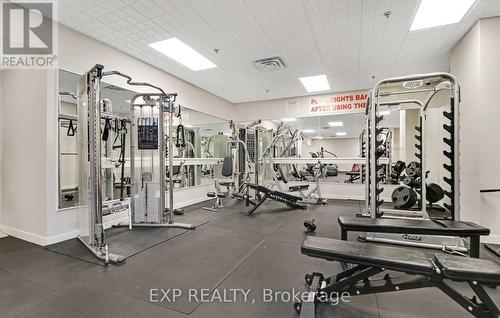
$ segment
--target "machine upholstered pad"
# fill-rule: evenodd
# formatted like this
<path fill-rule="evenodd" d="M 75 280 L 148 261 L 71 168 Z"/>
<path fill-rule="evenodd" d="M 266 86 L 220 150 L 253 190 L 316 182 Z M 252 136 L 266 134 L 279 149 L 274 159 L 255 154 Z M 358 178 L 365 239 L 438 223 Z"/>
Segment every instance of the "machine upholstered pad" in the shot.
<path fill-rule="evenodd" d="M 430 235 L 460 236 L 481 235 L 489 235 L 490 230 L 473 223 L 469 222 L 438 220 L 412 219 L 367 218 L 357 217 L 348 217 L 340 216 L 338 221 L 342 229 L 353 231 L 359 231 L 391 233 L 425 234 Z"/>
<path fill-rule="evenodd" d="M 500 265 L 492 261 L 484 259 L 469 258 L 467 259 L 457 256 L 436 254 L 434 257 L 435 261 L 441 269 L 445 277 L 454 280 L 461 280 L 485 282 L 499 284 L 500 282 Z"/>
<path fill-rule="evenodd" d="M 418 251 L 414 251 L 399 247 L 390 247 L 354 242 L 343 241 L 334 239 L 308 236 L 304 241 L 301 248 L 302 254 L 323 259 L 363 265 L 381 267 L 409 273 L 422 274 L 431 274 L 434 270 L 433 266 L 428 256 Z"/>

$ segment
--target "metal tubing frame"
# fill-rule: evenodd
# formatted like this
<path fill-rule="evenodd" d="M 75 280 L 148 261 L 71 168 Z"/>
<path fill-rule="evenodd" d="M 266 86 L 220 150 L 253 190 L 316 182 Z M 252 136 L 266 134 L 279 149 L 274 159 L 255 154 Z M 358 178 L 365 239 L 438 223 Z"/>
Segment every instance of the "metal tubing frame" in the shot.
<path fill-rule="evenodd" d="M 458 79 L 451 74 L 443 72 L 435 72 L 437 73 L 417 74 L 406 76 L 390 78 L 379 81 L 371 92 L 372 97 L 378 97 L 376 98 L 388 96 L 402 94 L 411 94 L 421 92 L 432 92 L 425 101 L 424 106 L 424 111 L 426 110 L 432 99 L 436 95 L 438 91 L 445 89 L 449 89 L 454 102 L 452 111 L 454 112 L 454 155 L 455 160 L 454 165 L 454 175 L 452 176 L 454 181 L 454 196 L 453 201 L 454 211 L 452 211 L 454 221 L 460 221 L 460 198 L 459 157 L 459 132 L 460 126 L 459 122 L 460 86 Z M 406 81 L 430 79 L 431 78 L 441 78 L 450 82 L 450 86 L 447 88 L 444 81 L 430 89 L 408 90 L 401 92 L 379 92 L 380 86 L 393 83 L 397 83 Z M 374 105 L 379 104 L 372 98 L 370 107 L 374 109 Z M 443 83 L 446 87 L 437 87 Z M 372 115 L 373 117 L 376 111 L 372 109 Z"/>
<path fill-rule="evenodd" d="M 172 174 L 173 162 L 172 141 L 173 127 L 172 123 L 173 117 L 174 104 L 177 94 L 167 94 L 161 88 L 145 82 L 133 82 L 130 76 L 117 71 L 103 73 L 103 76 L 116 75 L 126 78 L 129 85 L 142 86 L 151 87 L 160 91 L 160 93 L 140 93 L 133 96 L 130 107 L 132 114 L 130 139 L 131 147 L 130 153 L 131 157 L 131 171 L 132 193 L 130 199 L 130 206 L 129 221 L 127 225 L 119 224 L 119 226 L 127 226 L 131 231 L 134 226 L 149 227 L 169 227 L 178 228 L 195 229 L 195 225 L 180 223 L 174 223 L 173 216 L 173 172 Z M 135 124 L 133 113 L 134 114 L 135 107 L 154 106 L 159 107 L 159 118 L 158 122 L 160 170 L 160 201 L 158 215 L 163 216 L 165 209 L 165 163 L 164 156 L 165 150 L 164 146 L 163 119 L 165 105 L 163 104 L 167 102 L 169 115 L 169 195 L 169 202 L 170 208 L 168 212 L 168 218 L 167 223 L 135 223 L 135 210 L 134 187 L 137 184 L 134 182 L 135 174 L 135 151 L 134 134 L 132 129 Z M 136 99 L 141 97 L 150 103 L 135 104 Z M 152 97 L 156 99 L 151 102 Z"/>
<path fill-rule="evenodd" d="M 380 267 L 358 265 L 332 276 L 326 277 L 321 273 L 314 272 L 310 281 L 308 295 L 307 299 L 301 303 L 302 310 L 300 314 L 300 318 L 312 318 L 316 316 L 315 311 L 315 305 L 322 297 L 343 292 L 347 292 L 350 295 L 362 295 L 418 289 L 425 288 L 438 288 L 452 300 L 468 312 L 475 317 L 496 317 L 500 314 L 500 310 L 483 287 L 484 283 L 468 280 L 466 281 L 471 288 L 474 294 L 481 302 L 473 301 L 474 298 L 469 298 L 452 287 L 445 282 L 446 276 L 442 276 L 442 270 L 435 264 L 434 273 L 424 275 L 420 274 L 414 275 L 408 275 L 398 278 L 392 278 L 389 271 Z M 377 279 L 373 276 L 380 273 L 385 273 L 384 279 Z"/>
<path fill-rule="evenodd" d="M 101 107 L 100 103 L 101 89 L 101 84 L 103 65 L 95 65 L 86 75 L 86 83 L 88 116 L 87 120 L 88 124 L 88 140 L 82 142 L 88 142 L 89 177 L 90 187 L 88 194 L 88 208 L 90 216 L 89 221 L 89 242 L 78 234 L 78 239 L 98 258 L 102 260 L 107 264 L 110 262 L 115 263 L 123 263 L 126 259 L 124 256 L 110 253 L 107 245 L 103 221 L 102 206 L 102 191 L 101 168 Z M 85 160 L 85 156 L 81 155 L 79 160 Z M 95 233 L 98 229 L 99 233 Z M 80 125 L 84 127 L 87 125 Z"/>

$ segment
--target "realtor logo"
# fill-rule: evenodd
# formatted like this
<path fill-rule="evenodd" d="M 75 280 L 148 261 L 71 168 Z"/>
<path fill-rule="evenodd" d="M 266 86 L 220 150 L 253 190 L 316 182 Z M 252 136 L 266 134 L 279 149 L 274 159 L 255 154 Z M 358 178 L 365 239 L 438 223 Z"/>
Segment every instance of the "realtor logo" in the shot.
<path fill-rule="evenodd" d="M 4 68 L 54 68 L 56 59 L 55 50 L 56 37 L 55 36 L 56 23 L 54 23 L 54 3 L 50 2 L 2 2 L 2 52 L 2 62 L 1 66 Z"/>

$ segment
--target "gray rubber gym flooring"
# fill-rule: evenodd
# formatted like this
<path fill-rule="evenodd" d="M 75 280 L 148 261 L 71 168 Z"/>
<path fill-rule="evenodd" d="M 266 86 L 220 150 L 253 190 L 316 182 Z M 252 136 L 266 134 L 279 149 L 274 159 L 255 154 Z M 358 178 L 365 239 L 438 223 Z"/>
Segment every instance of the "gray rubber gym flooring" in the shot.
<path fill-rule="evenodd" d="M 259 317 L 298 317 L 290 302 L 263 302 L 264 290 L 292 292 L 304 290 L 304 273 L 311 271 L 319 271 L 329 275 L 338 270 L 340 265 L 300 255 L 300 245 L 304 237 L 302 222 L 313 217 L 319 227 L 315 235 L 336 238 L 341 237 L 336 218 L 341 215 L 355 215 L 360 209 L 359 202 L 332 201 L 326 206 L 310 206 L 307 211 L 291 210 L 276 202 L 267 202 L 251 217 L 246 216 L 244 204 L 227 201 L 227 207 L 216 213 L 201 209 L 207 202 L 186 208 L 185 216 L 177 217 L 177 221 L 203 225 L 194 231 L 171 231 L 175 234 L 151 231 L 152 238 L 145 240 L 141 235 L 116 232 L 116 238 L 135 238 L 142 241 L 135 245 L 130 243 L 120 245 L 131 256 L 124 265 L 106 267 L 64 255 L 9 237 L 0 239 L 0 317 L 74 318 L 85 317 Z M 436 289 L 423 289 L 418 291 L 408 291 L 353 297 L 350 302 L 337 305 L 322 305 L 317 309 L 320 317 L 469 317 L 468 313 Z M 246 303 L 241 293 L 235 303 L 205 302 L 201 297 L 202 289 L 206 289 L 209 298 L 237 288 L 251 289 Z M 182 295 L 173 302 L 172 293 L 168 294 L 170 301 L 150 302 L 151 288 L 156 301 L 163 295 L 158 289 L 181 289 Z M 492 296 L 500 302 L 500 290 L 489 290 Z M 195 289 L 197 297 L 188 298 L 188 288 Z M 136 254 L 129 251 L 139 247 L 144 251 Z M 484 249 L 482 257 L 492 257 Z M 152 241 L 154 246 L 144 250 Z"/>

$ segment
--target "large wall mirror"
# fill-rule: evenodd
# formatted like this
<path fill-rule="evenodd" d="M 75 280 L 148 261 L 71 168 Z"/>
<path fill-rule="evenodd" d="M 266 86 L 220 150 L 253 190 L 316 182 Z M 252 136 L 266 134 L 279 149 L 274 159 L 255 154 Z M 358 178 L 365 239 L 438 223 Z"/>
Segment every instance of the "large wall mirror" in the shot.
<path fill-rule="evenodd" d="M 355 158 L 364 157 L 362 140 L 365 128 L 365 112 L 357 112 L 345 114 L 327 114 L 320 116 L 301 117 L 271 120 L 276 125 L 282 124 L 289 127 L 291 131 L 296 131 L 303 133 L 298 147 L 299 151 L 298 155 L 303 158 Z M 384 129 L 383 138 L 384 151 L 391 164 L 401 160 L 405 161 L 414 157 L 414 151 L 410 147 L 408 154 L 406 150 L 406 141 L 408 137 L 414 138 L 414 127 L 418 118 L 418 110 L 414 109 L 394 110 L 385 112 L 381 125 Z M 319 175 L 320 181 L 325 182 L 342 184 L 351 183 L 361 183 L 360 165 L 338 163 L 325 165 L 323 170 Z M 296 167 L 301 171 L 311 170 L 311 165 L 304 165 Z M 391 179 L 386 181 L 391 184 Z"/>
<path fill-rule="evenodd" d="M 69 208 L 77 206 L 79 202 L 78 193 L 78 179 L 77 170 L 78 164 L 77 141 L 76 135 L 78 131 L 76 91 L 78 82 L 81 76 L 64 70 L 59 70 L 58 135 L 58 155 L 59 173 L 58 177 L 59 195 L 59 209 Z M 223 158 L 226 154 L 226 141 L 229 137 L 230 131 L 229 121 L 193 110 L 182 105 L 181 119 L 174 121 L 174 139 L 177 138 L 177 128 L 181 123 L 184 127 L 184 137 L 190 146 L 182 149 L 174 148 L 174 157 L 185 158 Z M 126 183 L 130 181 L 130 159 L 129 146 L 125 147 L 125 153 L 121 155 L 120 140 L 121 127 L 119 122 L 111 121 L 111 128 L 102 153 L 107 155 L 102 160 L 102 179 L 103 187 L 102 191 L 104 199 L 108 201 L 118 200 L 122 197 L 130 196 L 130 189 L 129 184 L 121 185 L 122 173 Z M 220 174 L 221 164 L 216 163 L 191 165 L 182 164 L 174 168 L 174 188 L 178 189 L 183 188 L 203 185 L 213 182 L 213 178 Z M 106 100 L 107 106 L 111 105 L 113 113 L 117 113 L 125 116 L 130 115 L 130 101 L 136 92 L 103 82 L 101 99 Z M 124 155 L 125 159 L 124 169 L 122 169 L 119 158 Z M 138 169 L 136 161 L 136 173 L 139 173 Z M 128 135 L 125 142 L 129 143 Z M 105 125 L 104 121 L 100 124 Z"/>

